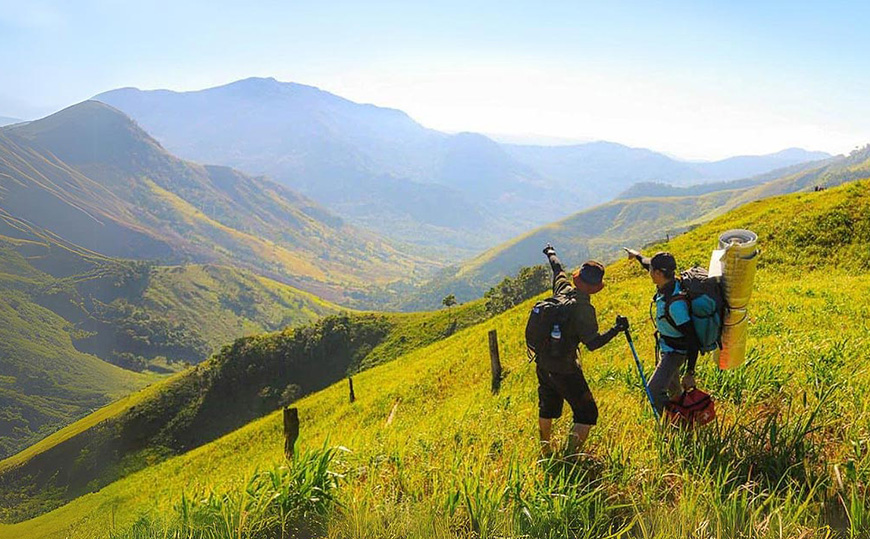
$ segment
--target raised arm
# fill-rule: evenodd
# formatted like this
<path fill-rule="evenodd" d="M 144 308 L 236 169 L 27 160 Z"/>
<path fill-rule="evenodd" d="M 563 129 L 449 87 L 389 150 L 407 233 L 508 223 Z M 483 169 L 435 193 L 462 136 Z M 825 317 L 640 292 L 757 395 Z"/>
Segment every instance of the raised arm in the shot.
<path fill-rule="evenodd" d="M 548 243 L 542 252 L 547 256 L 553 274 L 552 287 L 554 294 L 563 293 L 573 288 L 571 280 L 564 270 L 561 262 L 557 256 L 554 248 Z"/>
<path fill-rule="evenodd" d="M 561 262 L 557 256 L 554 248 L 548 243 L 543 250 L 543 252 L 548 258 L 549 263 L 554 276 L 564 271 Z"/>
<path fill-rule="evenodd" d="M 629 248 L 622 248 L 627 254 L 629 259 L 636 259 L 645 270 L 649 271 L 649 264 L 644 262 L 644 258 L 640 252 Z"/>

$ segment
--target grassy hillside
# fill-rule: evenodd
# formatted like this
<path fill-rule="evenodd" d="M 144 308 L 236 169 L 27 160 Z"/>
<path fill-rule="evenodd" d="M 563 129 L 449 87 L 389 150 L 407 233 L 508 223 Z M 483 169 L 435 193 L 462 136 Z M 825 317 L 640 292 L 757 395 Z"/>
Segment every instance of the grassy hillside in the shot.
<path fill-rule="evenodd" d="M 811 190 L 816 187 L 830 187 L 839 185 L 846 182 L 868 177 L 870 173 L 870 144 L 862 149 L 853 151 L 850 155 L 843 158 L 833 159 L 819 167 L 815 167 L 785 175 L 772 181 L 764 183 L 742 193 L 714 212 L 708 218 L 723 213 L 748 202 L 794 192 Z"/>
<path fill-rule="evenodd" d="M 21 453 L 0 462 L 0 518 L 7 521 L 31 517 L 166 458 L 194 449 L 306 394 L 317 391 L 353 373 L 390 360 L 443 338 L 486 317 L 483 301 L 440 312 L 383 315 L 365 313 L 332 315 L 308 326 L 239 339 L 196 368 L 190 369 L 98 412 L 99 422 L 88 417 L 67 427 Z"/>
<path fill-rule="evenodd" d="M 102 406 L 149 383 L 155 377 L 127 371 L 77 349 L 74 342 L 78 334 L 73 323 L 41 301 L 59 280 L 33 266 L 41 261 L 38 242 L 0 235 L 0 364 L 0 455 L 6 456 Z M 82 253 L 73 254 L 56 245 L 59 260 L 65 260 L 84 273 L 103 264 L 102 259 Z M 0 223 L 9 223 L 1 218 Z"/>
<path fill-rule="evenodd" d="M 870 180 L 816 193 L 798 194 L 748 204 L 661 246 L 675 253 L 680 266 L 706 262 L 721 230 L 738 227 L 756 230 L 763 250 L 752 303 L 748 363 L 733 371 L 719 372 L 708 358 L 699 362 L 699 383 L 716 397 L 719 422 L 693 433 L 655 427 L 626 346 L 620 339 L 594 354 L 583 353 L 583 364 L 602 413 L 577 467 L 554 461 L 537 461 L 536 384 L 533 368 L 526 363 L 522 331 L 530 303 L 354 377 L 358 401 L 349 405 L 344 383 L 297 401 L 302 423 L 300 449 L 340 444 L 350 451 L 333 454 L 329 467 L 339 474 L 336 507 L 327 515 L 322 534 L 329 537 L 780 537 L 866 537 L 870 531 L 870 372 L 866 358 L 870 254 Z M 143 470 L 30 521 L 0 527 L 2 537 L 100 537 L 116 531 L 125 537 L 162 537 L 162 525 L 191 530 L 221 520 L 234 536 L 249 537 L 268 502 L 255 497 L 254 470 L 272 470 L 282 459 L 281 414 L 275 412 L 203 447 Z M 608 287 L 593 300 L 603 321 L 619 313 L 630 316 L 641 357 L 650 370 L 653 350 L 647 318 L 652 283 L 635 265 L 622 260 L 608 268 Z M 486 331 L 497 328 L 507 374 L 499 396 L 490 395 Z M 564 441 L 568 420 L 558 422 L 557 438 Z M 287 486 L 294 493 L 303 480 L 294 478 Z"/>
<path fill-rule="evenodd" d="M 215 266 L 156 266 L 146 263 L 113 259 L 83 249 L 0 211 L 0 294 L 3 304 L 0 333 L 3 337 L 0 373 L 3 408 L 0 423 L 0 458 L 11 454 L 97 408 L 158 378 L 153 373 L 168 373 L 204 360 L 223 344 L 241 336 L 300 325 L 339 311 L 338 307 L 283 284 L 244 271 Z M 151 371 L 145 376 L 132 371 Z"/>
<path fill-rule="evenodd" d="M 246 271 L 220 266 L 187 265 L 183 266 L 149 266 L 144 269 L 143 284 L 136 290 L 120 295 L 113 302 L 99 302 L 80 325 L 90 335 L 77 341 L 77 347 L 131 368 L 150 368 L 156 363 L 199 363 L 217 351 L 223 344 L 241 336 L 303 325 L 341 309 L 337 306 L 284 284 Z"/>
<path fill-rule="evenodd" d="M 619 258 L 623 246 L 639 247 L 654 241 L 662 241 L 669 235 L 675 235 L 748 202 L 782 194 L 811 190 L 817 186 L 834 186 L 870 175 L 870 146 L 845 157 L 830 159 L 817 166 L 802 165 L 786 169 L 778 176 L 764 175 L 750 180 L 715 184 L 716 189 L 709 193 L 706 186 L 683 188 L 666 187 L 656 196 L 649 196 L 650 186 L 642 186 L 630 197 L 622 197 L 529 232 L 482 254 L 458 267 L 443 270 L 427 284 L 406 297 L 404 308 L 424 308 L 450 292 L 461 299 L 477 297 L 505 275 L 516 272 L 519 267 L 540 263 L 540 247 L 549 242 L 560 247 L 560 252 L 572 259 L 596 258 L 607 261 Z"/>
<path fill-rule="evenodd" d="M 822 159 L 810 161 L 777 169 L 760 175 L 733 180 L 704 183 L 681 186 L 660 182 L 644 182 L 636 183 L 620 194 L 617 198 L 670 197 L 697 196 L 718 191 L 734 190 L 753 187 L 807 171 L 818 170 L 825 166 L 841 163 L 847 158 L 838 156 L 822 160 Z"/>
<path fill-rule="evenodd" d="M 736 193 L 732 191 L 721 191 L 694 197 L 682 197 L 617 199 L 584 211 L 560 221 L 536 229 L 481 254 L 460 266 L 448 268 L 439 272 L 433 279 L 404 297 L 402 309 L 424 308 L 450 292 L 464 300 L 479 296 L 495 282 L 516 271 L 519 267 L 537 264 L 545 261 L 540 249 L 548 242 L 558 246 L 560 255 L 569 260 L 575 260 L 579 263 L 592 257 L 607 261 L 616 258 L 622 246 L 644 245 L 654 238 L 684 231 L 688 223 L 726 203 Z"/>
<path fill-rule="evenodd" d="M 111 256 L 141 259 L 155 259 L 168 263 L 211 263 L 246 268 L 325 297 L 350 303 L 363 301 L 370 286 L 412 276 L 426 264 L 401 254 L 374 235 L 355 229 L 312 201 L 267 179 L 250 177 L 225 167 L 203 166 L 181 160 L 167 153 L 158 143 L 121 112 L 94 101 L 79 104 L 40 120 L 4 129 L 0 136 L 0 206 L 17 218 L 24 219 L 87 248 Z"/>

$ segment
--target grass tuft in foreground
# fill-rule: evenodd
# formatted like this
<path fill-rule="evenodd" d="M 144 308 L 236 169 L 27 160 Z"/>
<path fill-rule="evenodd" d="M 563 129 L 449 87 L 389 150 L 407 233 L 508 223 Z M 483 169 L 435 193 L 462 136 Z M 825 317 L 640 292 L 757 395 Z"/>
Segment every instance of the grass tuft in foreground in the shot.
<path fill-rule="evenodd" d="M 193 539 L 288 538 L 311 537 L 322 524 L 322 520 L 337 503 L 335 495 L 340 476 L 331 469 L 342 448 L 324 448 L 317 450 L 309 450 L 296 457 L 287 465 L 276 466 L 268 470 L 256 472 L 237 489 L 220 493 L 210 492 L 191 495 L 182 494 L 180 501 L 176 503 L 171 514 L 163 518 L 143 515 L 126 532 L 110 534 L 111 539 Z"/>

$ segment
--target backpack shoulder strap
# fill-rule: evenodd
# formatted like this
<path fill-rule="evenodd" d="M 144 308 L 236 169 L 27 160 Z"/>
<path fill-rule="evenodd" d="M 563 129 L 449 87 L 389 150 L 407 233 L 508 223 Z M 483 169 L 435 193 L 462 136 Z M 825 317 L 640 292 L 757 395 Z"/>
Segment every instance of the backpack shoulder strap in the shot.
<path fill-rule="evenodd" d="M 672 327 L 676 329 L 678 327 L 671 315 L 670 310 L 670 306 L 677 301 L 685 301 L 691 318 L 691 301 L 688 295 L 684 290 L 680 290 L 680 291 L 666 298 L 665 299 L 664 317 Z"/>

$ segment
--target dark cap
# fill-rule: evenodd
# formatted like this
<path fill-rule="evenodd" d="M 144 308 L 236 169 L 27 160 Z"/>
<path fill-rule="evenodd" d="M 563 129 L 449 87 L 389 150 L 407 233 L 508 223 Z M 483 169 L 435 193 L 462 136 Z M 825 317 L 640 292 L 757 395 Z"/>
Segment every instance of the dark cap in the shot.
<path fill-rule="evenodd" d="M 674 256 L 668 252 L 658 252 L 650 258 L 642 258 L 643 265 L 648 266 L 653 269 L 664 271 L 675 271 L 677 266 Z"/>
<path fill-rule="evenodd" d="M 602 283 L 605 271 L 604 266 L 599 262 L 595 260 L 588 260 L 579 269 L 574 272 L 573 276 L 575 280 L 579 279 L 587 284 L 595 286 Z"/>

